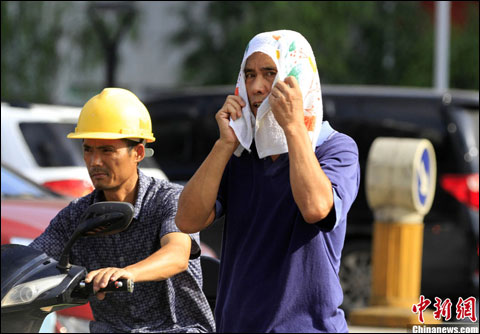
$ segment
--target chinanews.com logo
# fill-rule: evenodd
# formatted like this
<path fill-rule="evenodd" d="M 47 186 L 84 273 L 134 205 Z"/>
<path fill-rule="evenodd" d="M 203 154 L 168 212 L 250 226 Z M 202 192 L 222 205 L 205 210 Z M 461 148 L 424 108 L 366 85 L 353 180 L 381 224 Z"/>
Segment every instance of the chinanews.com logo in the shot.
<path fill-rule="evenodd" d="M 413 313 L 418 314 L 418 320 L 421 325 L 410 325 L 408 328 L 408 332 L 417 333 L 479 333 L 479 328 L 477 320 L 476 305 L 476 297 L 471 297 L 464 299 L 460 297 L 455 306 L 455 319 L 458 321 L 465 321 L 460 323 L 456 322 L 448 323 L 448 321 L 452 320 L 452 301 L 448 298 L 442 301 L 442 299 L 435 297 L 433 316 L 435 320 L 442 320 L 446 322 L 439 324 L 425 324 L 425 320 L 423 314 L 432 303 L 430 300 L 421 295 L 418 304 L 413 304 L 411 310 Z"/>
<path fill-rule="evenodd" d="M 445 333 L 460 334 L 479 333 L 479 329 L 478 324 L 453 324 L 431 325 L 414 325 L 408 329 L 408 333 Z"/>

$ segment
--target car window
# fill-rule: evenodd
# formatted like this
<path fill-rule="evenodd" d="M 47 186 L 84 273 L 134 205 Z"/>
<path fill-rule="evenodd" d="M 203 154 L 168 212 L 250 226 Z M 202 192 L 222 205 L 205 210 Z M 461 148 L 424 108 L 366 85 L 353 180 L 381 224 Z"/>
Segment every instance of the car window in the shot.
<path fill-rule="evenodd" d="M 54 167 L 77 166 L 84 166 L 81 140 L 73 140 L 66 137 L 68 133 L 75 131 L 75 124 L 71 123 L 26 122 L 24 122 L 19 124 L 23 135 L 37 163 L 41 167 Z"/>
<path fill-rule="evenodd" d="M 209 95 L 198 97 L 187 97 L 175 99 L 160 99 L 153 102 L 147 102 L 146 105 L 152 117 L 152 125 L 156 140 L 151 146 L 155 151 L 154 158 L 171 181 L 185 181 L 189 179 L 207 156 L 219 135 L 218 128 L 215 118 L 216 113 L 224 103 L 226 96 Z"/>
<path fill-rule="evenodd" d="M 155 151 L 154 157 L 159 161 L 161 165 L 169 165 L 170 161 L 174 161 L 180 163 L 189 163 L 193 158 L 193 145 L 195 141 L 193 137 L 193 133 L 195 122 L 199 112 L 197 104 L 193 100 L 184 101 L 176 99 L 161 101 L 146 105 L 152 116 L 152 125 L 156 140 L 152 145 Z"/>
<path fill-rule="evenodd" d="M 27 180 L 22 178 L 16 174 L 7 169 L 2 166 L 1 171 L 1 194 L 2 198 L 4 197 L 27 198 L 39 198 L 52 197 L 53 195 L 49 192 L 45 190 L 33 183 Z"/>

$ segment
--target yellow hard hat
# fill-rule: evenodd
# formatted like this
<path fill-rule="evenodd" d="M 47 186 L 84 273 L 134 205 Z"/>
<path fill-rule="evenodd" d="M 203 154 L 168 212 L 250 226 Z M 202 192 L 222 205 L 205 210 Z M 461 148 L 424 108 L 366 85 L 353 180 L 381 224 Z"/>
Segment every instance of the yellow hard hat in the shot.
<path fill-rule="evenodd" d="M 119 88 L 105 88 L 101 93 L 91 98 L 84 106 L 81 111 L 75 131 L 67 135 L 68 138 L 83 139 L 83 138 L 100 139 L 113 139 L 132 138 L 145 139 L 147 143 L 155 141 L 152 131 L 151 119 L 148 110 L 135 94 L 125 89 Z"/>

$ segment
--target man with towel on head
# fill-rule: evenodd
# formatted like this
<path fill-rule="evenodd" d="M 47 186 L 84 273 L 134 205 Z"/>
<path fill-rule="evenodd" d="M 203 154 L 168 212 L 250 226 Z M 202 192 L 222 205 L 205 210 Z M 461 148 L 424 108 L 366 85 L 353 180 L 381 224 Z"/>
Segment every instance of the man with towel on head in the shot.
<path fill-rule="evenodd" d="M 185 187 L 179 200 L 176 224 L 184 233 L 193 233 L 204 229 L 217 218 L 225 215 L 218 293 L 215 313 L 218 332 L 348 332 L 344 312 L 339 308 L 344 298 L 338 275 L 342 250 L 345 238 L 347 214 L 357 194 L 360 180 L 357 145 L 351 138 L 332 129 L 327 122 L 322 122 L 322 101 L 319 76 L 311 47 L 302 35 L 293 31 L 281 30 L 258 34 L 248 43 L 240 69 L 235 95 L 228 96 L 225 103 L 216 115 L 220 136 L 206 159 Z"/>

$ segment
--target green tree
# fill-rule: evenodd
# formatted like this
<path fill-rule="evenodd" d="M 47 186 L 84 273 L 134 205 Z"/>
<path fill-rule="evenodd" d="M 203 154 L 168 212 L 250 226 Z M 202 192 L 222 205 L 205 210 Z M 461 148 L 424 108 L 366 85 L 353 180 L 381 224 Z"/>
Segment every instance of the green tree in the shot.
<path fill-rule="evenodd" d="M 182 76 L 186 83 L 191 85 L 218 84 L 232 84 L 236 81 L 244 47 L 253 36 L 260 32 L 282 29 L 296 30 L 304 35 L 313 47 L 322 83 L 335 84 L 361 84 L 423 86 L 431 86 L 433 78 L 433 21 L 419 2 L 375 1 L 352 2 L 346 1 L 324 1 L 318 2 L 288 1 L 227 2 L 213 1 L 208 3 L 190 2 L 181 10 L 184 26 L 172 39 L 175 44 L 189 46 L 191 52 L 185 57 Z M 451 81 L 455 88 L 478 88 L 478 7 L 468 22 L 468 28 L 453 34 L 452 51 Z M 469 54 L 461 53 L 465 64 L 457 65 L 456 55 L 459 48 L 468 49 Z M 470 73 L 476 64 L 476 72 Z"/>
<path fill-rule="evenodd" d="M 57 43 L 63 31 L 60 19 L 67 5 L 64 1 L 59 4 L 31 1 L 1 1 L 1 100 L 12 100 L 50 102 L 51 87 L 56 75 L 59 61 L 57 49 Z"/>
<path fill-rule="evenodd" d="M 478 0 L 476 3 L 470 2 L 466 10 L 467 14 L 467 18 L 464 25 L 453 25 L 451 32 L 450 74 L 450 83 L 451 87 L 462 88 L 468 88 L 479 89 L 479 15 Z"/>
<path fill-rule="evenodd" d="M 67 1 L 1 1 L 1 95 L 2 101 L 24 101 L 40 103 L 55 103 L 53 93 L 58 75 L 58 71 L 61 65 L 65 64 L 69 71 L 80 74 L 96 71 L 105 65 L 106 43 L 113 43 L 121 40 L 117 36 L 121 28 L 128 29 L 128 37 L 135 40 L 138 36 L 137 20 L 133 14 L 131 22 L 127 25 L 121 12 L 128 4 L 105 3 L 98 6 L 105 7 L 94 17 L 91 8 L 96 2 L 92 2 L 85 6 L 78 6 L 78 3 Z M 77 83 L 68 88 L 71 94 L 83 100 L 105 86 L 103 81 L 97 85 L 89 83 L 87 87 Z M 78 8 L 87 9 L 75 15 Z"/>

